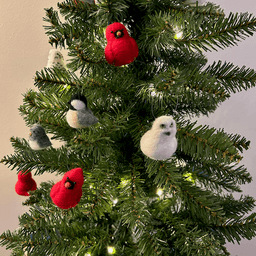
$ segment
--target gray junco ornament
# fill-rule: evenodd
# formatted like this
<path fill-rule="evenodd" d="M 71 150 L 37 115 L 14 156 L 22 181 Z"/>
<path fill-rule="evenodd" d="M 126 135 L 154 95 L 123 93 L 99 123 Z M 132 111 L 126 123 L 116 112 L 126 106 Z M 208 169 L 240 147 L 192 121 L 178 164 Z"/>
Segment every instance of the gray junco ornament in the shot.
<path fill-rule="evenodd" d="M 175 136 L 176 134 L 176 123 L 171 116 L 161 116 L 156 118 L 152 126 L 151 130 L 147 131 L 142 137 L 140 142 L 140 146 L 143 153 L 150 158 L 156 160 L 166 160 L 170 158 L 177 149 L 177 140 Z"/>
<path fill-rule="evenodd" d="M 93 115 L 92 111 L 88 108 L 87 107 L 87 101 L 86 97 L 80 94 L 76 94 L 71 97 L 71 100 L 67 103 L 69 103 L 69 109 L 66 116 L 66 119 L 69 125 L 73 128 L 84 128 L 95 124 L 98 122 L 98 118 Z"/>
<path fill-rule="evenodd" d="M 40 150 L 52 145 L 52 144 L 49 139 L 45 132 L 44 128 L 40 125 L 39 124 L 35 124 L 30 130 L 29 139 L 29 143 L 30 147 L 34 150 Z"/>

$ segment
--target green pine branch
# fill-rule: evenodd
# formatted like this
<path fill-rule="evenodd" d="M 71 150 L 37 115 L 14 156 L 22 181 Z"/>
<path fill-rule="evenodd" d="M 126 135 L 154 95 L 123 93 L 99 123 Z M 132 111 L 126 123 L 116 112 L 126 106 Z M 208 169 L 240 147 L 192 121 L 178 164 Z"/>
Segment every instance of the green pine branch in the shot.
<path fill-rule="evenodd" d="M 254 213 L 250 215 L 250 216 L 242 218 L 243 217 L 236 217 L 238 218 L 228 220 L 220 226 L 216 227 L 217 232 L 218 231 L 219 235 L 223 237 L 229 242 L 235 243 L 236 241 L 239 245 L 242 239 L 246 239 L 251 240 L 256 234 L 255 213 Z"/>
<path fill-rule="evenodd" d="M 228 136 L 224 131 L 218 130 L 218 131 L 214 128 L 209 128 L 209 126 L 201 126 L 194 127 L 195 123 L 188 124 L 179 124 L 179 128 L 177 130 L 177 136 L 179 143 L 178 147 L 181 151 L 195 159 L 200 159 L 200 161 L 206 161 L 211 158 L 218 162 L 222 162 L 223 161 L 228 163 L 236 161 L 241 161 L 242 157 L 238 154 L 237 150 L 233 145 Z"/>
<path fill-rule="evenodd" d="M 177 3 L 170 4 L 170 2 L 166 3 L 163 0 L 160 4 L 153 1 L 150 3 L 146 3 L 142 1 L 142 6 L 146 5 L 148 12 L 145 16 L 144 25 L 139 38 L 139 42 L 140 48 L 145 49 L 150 55 L 159 56 L 164 52 L 165 53 L 172 50 L 172 48 L 179 47 L 179 44 L 185 40 L 176 39 L 174 38 L 175 34 L 175 27 L 173 27 L 173 24 L 177 24 L 177 27 L 184 28 L 184 32 L 189 34 L 195 29 L 195 25 L 194 20 L 197 20 L 197 24 L 203 23 L 205 21 L 209 22 L 209 14 L 215 22 L 216 21 L 224 16 L 223 11 L 219 9 L 219 8 L 212 4 L 208 4 L 205 6 L 193 8 L 190 7 L 178 6 Z M 158 12 L 154 13 L 153 9 L 157 7 Z"/>
<path fill-rule="evenodd" d="M 46 172 L 55 172 L 59 174 L 65 173 L 68 168 L 75 168 L 79 166 L 87 168 L 87 166 L 91 166 L 91 163 L 87 157 L 77 158 L 77 153 L 72 151 L 68 148 L 64 146 L 56 149 L 52 147 L 38 151 L 32 150 L 26 140 L 12 137 L 11 139 L 12 145 L 15 149 L 15 153 L 2 158 L 1 162 L 11 168 L 12 170 L 16 168 L 18 172 L 23 170 L 36 170 L 35 174 L 37 175 Z"/>
<path fill-rule="evenodd" d="M 245 196 L 241 195 L 239 199 L 235 199 L 233 195 L 231 194 L 220 198 L 220 202 L 226 214 L 226 217 L 232 219 L 230 218 L 235 218 L 238 216 L 243 217 L 253 210 L 256 204 L 255 205 L 255 200 L 253 197 L 249 196 Z"/>
<path fill-rule="evenodd" d="M 245 13 L 237 14 L 230 13 L 229 17 L 220 17 L 217 22 L 213 20 L 214 24 L 209 24 L 209 22 L 202 22 L 197 30 L 193 31 L 187 31 L 187 34 L 184 39 L 179 40 L 179 43 L 184 45 L 195 49 L 201 51 L 201 50 L 207 51 L 212 49 L 217 51 L 217 47 L 223 49 L 227 47 L 237 45 L 237 42 L 244 39 L 249 36 L 252 36 L 256 29 L 256 19 L 251 14 Z"/>
<path fill-rule="evenodd" d="M 6 247 L 7 250 L 11 250 L 15 249 L 22 250 L 22 248 L 21 244 L 22 240 L 18 232 L 19 231 L 10 232 L 12 231 L 8 230 L 7 231 L 1 234 L 0 237 L 0 245 L 2 246 L 6 246 Z"/>
<path fill-rule="evenodd" d="M 88 14 L 87 17 L 80 17 L 79 21 L 77 17 L 80 15 L 76 15 L 76 21 L 71 17 L 65 22 L 61 22 L 59 18 L 58 12 L 51 8 L 45 9 L 47 15 L 42 19 L 49 25 L 44 25 L 45 31 L 46 29 L 46 34 L 49 38 L 49 44 L 62 47 L 71 46 L 74 40 L 84 38 L 84 39 L 93 38 L 94 31 L 98 29 L 93 25 L 96 23 L 87 23 L 83 21 L 88 19 L 91 12 L 88 13 L 88 4 L 86 8 L 86 11 L 82 14 Z M 74 2 L 69 1 L 68 5 L 71 7 L 72 4 L 72 10 L 78 10 L 78 6 L 76 6 Z M 63 11 L 63 4 L 58 4 L 59 8 Z M 83 27 L 78 24 L 83 24 Z M 80 14 L 81 12 L 76 13 Z"/>
<path fill-rule="evenodd" d="M 193 30 L 205 22 L 209 22 L 209 19 L 213 22 L 225 17 L 225 14 L 223 10 L 219 6 L 212 3 L 207 3 L 201 6 L 199 5 L 194 6 L 186 5 L 185 7 L 181 5 L 177 6 L 177 3 L 173 8 L 172 6 L 169 10 L 176 14 L 176 20 L 175 24 L 176 24 L 183 30 L 185 34 L 189 31 Z M 181 39 L 177 39 L 178 43 Z M 197 21 L 195 25 L 195 20 Z"/>
<path fill-rule="evenodd" d="M 62 92 L 69 88 L 68 86 L 73 87 L 80 88 L 82 85 L 79 79 L 75 74 L 68 71 L 58 70 L 60 69 L 55 68 L 49 69 L 51 68 L 45 68 L 44 70 L 38 71 L 37 71 L 34 79 L 35 83 L 33 84 L 41 90 L 49 91 L 54 89 L 57 92 Z"/>
<path fill-rule="evenodd" d="M 198 181 L 203 184 L 203 185 L 209 189 L 214 190 L 220 193 L 224 190 L 228 191 L 229 192 L 242 192 L 242 191 L 239 185 L 234 184 L 234 182 L 233 177 L 229 176 L 229 177 L 218 178 L 218 177 L 211 176 L 198 174 L 197 177 L 198 177 Z"/>
<path fill-rule="evenodd" d="M 97 20 L 98 25 L 102 27 L 106 26 L 110 23 L 116 22 L 120 22 L 124 21 L 127 17 L 128 11 L 129 6 L 125 0 L 110 0 L 102 1 L 104 0 L 99 0 L 99 2 L 97 5 L 98 8 L 95 11 L 92 16 L 95 16 Z M 132 2 L 128 3 L 131 4 L 131 3 Z"/>
<path fill-rule="evenodd" d="M 50 24 L 49 25 L 45 25 L 44 27 L 49 38 L 49 43 L 52 45 L 58 46 L 65 47 L 66 44 L 69 45 L 71 44 L 73 39 L 75 38 L 79 38 L 80 34 L 79 34 L 78 30 L 74 29 L 71 25 L 64 27 L 61 22 L 58 15 L 58 12 L 53 10 L 53 8 L 48 8 L 50 9 L 45 9 L 46 13 L 46 17 L 42 19 L 46 22 Z M 65 35 L 64 36 L 64 31 L 66 31 Z"/>
<path fill-rule="evenodd" d="M 89 19 L 91 14 L 97 7 L 97 5 L 92 5 L 87 2 L 78 1 L 76 4 L 73 0 L 66 0 L 66 1 L 61 3 L 57 3 L 57 5 L 60 11 L 61 15 L 65 17 L 65 19 L 76 19 L 78 18 L 82 20 L 87 20 Z"/>
<path fill-rule="evenodd" d="M 88 41 L 84 40 L 82 43 L 78 43 L 75 45 L 70 47 L 70 49 L 69 56 L 72 57 L 68 66 L 72 70 L 80 70 L 81 75 L 83 74 L 87 74 L 91 73 L 92 70 L 96 75 L 98 70 L 102 69 L 103 65 L 105 66 L 106 64 L 104 53 L 104 50 L 102 46 L 104 44 L 101 42 L 97 42 L 96 40 L 92 41 Z"/>
<path fill-rule="evenodd" d="M 211 65 L 206 68 L 206 71 L 210 73 L 211 75 L 216 77 L 216 78 L 225 88 L 228 92 L 232 92 L 235 93 L 238 91 L 247 90 L 253 87 L 255 87 L 256 83 L 256 73 L 253 69 L 247 68 L 244 66 L 240 68 L 231 63 L 222 63 L 220 60 L 219 62 L 215 62 Z"/>
<path fill-rule="evenodd" d="M 219 202 L 218 196 L 215 195 L 211 192 L 200 188 L 195 186 L 191 186 L 191 182 L 183 181 L 179 189 L 182 202 L 180 207 L 186 209 L 190 212 L 190 218 L 195 221 L 204 223 L 205 225 L 222 223 L 224 220 L 224 212 Z M 197 214 L 195 215 L 195 211 Z"/>
<path fill-rule="evenodd" d="M 244 166 L 238 166 L 238 163 L 232 164 L 233 165 L 223 163 L 219 164 L 219 163 L 202 162 L 195 164 L 195 171 L 197 175 L 201 178 L 205 178 L 212 177 L 213 179 L 220 180 L 228 178 L 229 179 L 233 179 L 233 183 L 235 187 L 237 185 L 235 184 L 243 185 L 241 184 L 246 184 L 252 182 L 252 178 L 250 174 Z"/>
<path fill-rule="evenodd" d="M 179 252 L 181 256 L 190 255 L 196 255 L 196 254 L 208 256 L 219 255 L 220 249 L 221 247 L 218 241 L 213 236 L 203 232 L 196 227 L 194 228 L 188 227 L 182 223 L 177 223 L 175 227 L 179 227 L 175 233 L 173 238 L 177 240 L 174 243 L 176 248 L 179 248 Z M 171 255 L 175 255 L 175 251 L 174 253 Z"/>
<path fill-rule="evenodd" d="M 239 164 L 232 164 L 234 165 L 226 164 L 219 164 L 203 162 L 199 162 L 197 163 L 191 163 L 193 167 L 192 173 L 200 183 L 204 184 L 205 187 L 209 189 L 214 190 L 218 193 L 224 189 L 231 192 L 236 191 L 241 193 L 241 189 L 239 185 L 250 183 L 252 179 L 251 175 L 247 171 L 247 169 L 242 166 L 236 166 Z M 192 170 L 186 167 L 184 168 L 188 173 Z"/>
<path fill-rule="evenodd" d="M 148 19 L 148 23 L 147 23 L 142 31 L 140 36 L 138 40 L 138 44 L 142 51 L 152 56 L 160 56 L 160 52 L 167 52 L 176 46 L 177 46 L 177 42 L 174 38 L 175 32 L 171 24 L 173 17 L 169 13 L 165 13 L 160 11 L 158 14 L 156 11 L 154 15 L 149 15 Z"/>

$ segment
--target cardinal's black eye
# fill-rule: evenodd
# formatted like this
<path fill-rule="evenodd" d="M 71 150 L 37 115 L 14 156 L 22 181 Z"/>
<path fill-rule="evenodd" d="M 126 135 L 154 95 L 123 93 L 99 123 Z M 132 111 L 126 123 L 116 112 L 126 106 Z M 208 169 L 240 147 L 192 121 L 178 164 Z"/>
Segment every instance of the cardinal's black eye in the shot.
<path fill-rule="evenodd" d="M 166 128 L 166 125 L 164 124 L 160 124 L 160 128 L 162 129 Z"/>
<path fill-rule="evenodd" d="M 113 33 L 113 31 L 110 32 Z"/>

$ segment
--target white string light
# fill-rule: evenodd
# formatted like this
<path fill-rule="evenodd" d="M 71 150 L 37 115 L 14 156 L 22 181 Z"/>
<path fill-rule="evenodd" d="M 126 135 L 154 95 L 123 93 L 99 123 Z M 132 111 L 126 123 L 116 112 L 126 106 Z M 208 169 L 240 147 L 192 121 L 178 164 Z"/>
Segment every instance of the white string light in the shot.
<path fill-rule="evenodd" d="M 179 32 L 176 34 L 175 34 L 174 38 L 177 39 L 182 39 L 183 35 L 183 34 L 182 30 L 181 32 Z"/>
<path fill-rule="evenodd" d="M 156 193 L 158 193 L 156 194 L 160 197 L 163 193 L 163 190 L 160 188 L 158 188 Z"/>
<path fill-rule="evenodd" d="M 111 246 L 109 246 L 107 247 L 108 253 L 109 254 L 115 254 L 116 252 L 116 251 L 115 247 Z"/>

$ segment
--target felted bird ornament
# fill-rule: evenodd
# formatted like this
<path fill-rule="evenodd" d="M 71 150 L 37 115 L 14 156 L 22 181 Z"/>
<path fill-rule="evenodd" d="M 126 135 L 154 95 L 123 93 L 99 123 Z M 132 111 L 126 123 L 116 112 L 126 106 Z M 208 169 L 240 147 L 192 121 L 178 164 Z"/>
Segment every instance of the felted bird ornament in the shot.
<path fill-rule="evenodd" d="M 93 115 L 92 111 L 88 108 L 87 107 L 87 101 L 86 97 L 78 93 L 72 96 L 70 101 L 68 102 L 69 106 L 69 109 L 66 115 L 66 119 L 69 125 L 73 128 L 84 128 L 95 124 L 98 122 L 98 118 Z"/>
<path fill-rule="evenodd" d="M 151 130 L 147 131 L 142 137 L 140 142 L 140 146 L 143 153 L 150 158 L 156 160 L 166 160 L 170 158 L 176 150 L 177 146 L 177 140 L 175 136 L 176 134 L 176 123 L 171 116 L 161 116 L 156 118 L 152 126 Z"/>
<path fill-rule="evenodd" d="M 50 68 L 54 68 L 54 67 L 59 69 L 66 70 L 67 70 L 66 64 L 65 63 L 64 58 L 60 51 L 59 51 L 55 49 L 51 49 L 49 52 L 47 66 L 45 67 Z"/>
<path fill-rule="evenodd" d="M 40 150 L 48 147 L 52 145 L 52 144 L 49 139 L 45 132 L 44 128 L 40 125 L 39 124 L 35 124 L 30 130 L 29 138 L 29 142 L 28 140 L 30 147 L 34 150 Z"/>
<path fill-rule="evenodd" d="M 52 188 L 50 193 L 50 197 L 51 197 L 54 204 L 63 209 L 68 209 L 76 206 L 80 201 L 82 194 L 82 186 L 84 182 L 83 172 L 81 168 L 76 168 L 66 172 L 61 181 L 57 182 Z"/>
<path fill-rule="evenodd" d="M 22 171 L 19 172 L 18 176 L 18 180 L 15 185 L 15 190 L 18 195 L 29 196 L 30 196 L 28 192 L 31 191 L 33 191 L 37 189 L 37 185 L 33 178 L 32 177 L 31 172 L 28 172 L 28 169 L 27 171 L 22 173 Z"/>
<path fill-rule="evenodd" d="M 112 65 L 119 66 L 125 65 L 130 63 L 134 61 L 138 56 L 139 52 L 137 44 L 135 40 L 128 34 L 127 30 L 123 24 L 116 22 L 114 23 L 109 25 L 106 29 L 106 33 L 107 45 L 105 48 L 105 57 L 108 63 Z"/>

